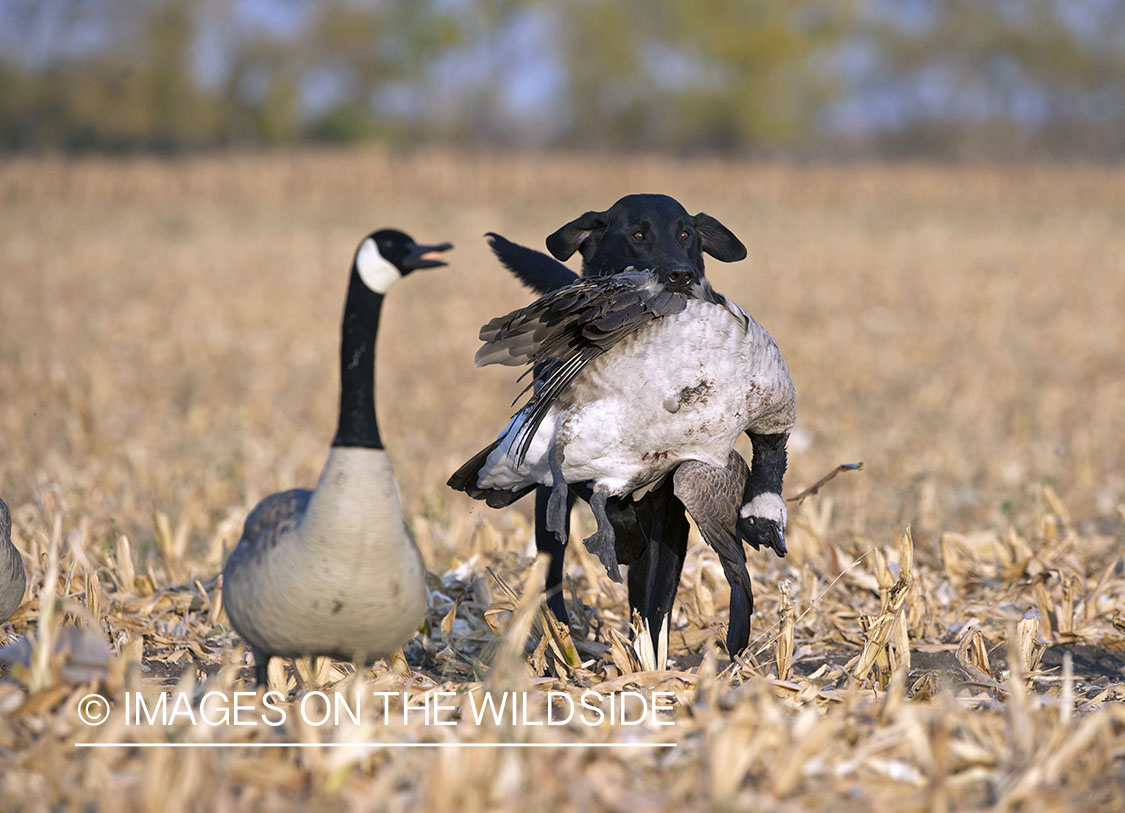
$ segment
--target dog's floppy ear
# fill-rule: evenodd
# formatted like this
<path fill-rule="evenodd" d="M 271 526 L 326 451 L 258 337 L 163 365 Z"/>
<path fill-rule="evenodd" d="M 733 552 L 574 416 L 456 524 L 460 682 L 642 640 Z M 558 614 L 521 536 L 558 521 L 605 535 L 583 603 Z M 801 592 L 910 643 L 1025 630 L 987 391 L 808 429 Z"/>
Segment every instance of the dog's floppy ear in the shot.
<path fill-rule="evenodd" d="M 572 221 L 568 223 L 546 238 L 546 246 L 553 256 L 560 261 L 564 261 L 570 258 L 581 246 L 592 233 L 605 227 L 605 212 L 589 211 Z"/>
<path fill-rule="evenodd" d="M 703 251 L 723 262 L 733 262 L 743 260 L 747 255 L 747 251 L 744 245 L 731 231 L 715 218 L 704 213 L 699 213 L 693 217 L 694 224 L 701 237 L 701 246 Z"/>

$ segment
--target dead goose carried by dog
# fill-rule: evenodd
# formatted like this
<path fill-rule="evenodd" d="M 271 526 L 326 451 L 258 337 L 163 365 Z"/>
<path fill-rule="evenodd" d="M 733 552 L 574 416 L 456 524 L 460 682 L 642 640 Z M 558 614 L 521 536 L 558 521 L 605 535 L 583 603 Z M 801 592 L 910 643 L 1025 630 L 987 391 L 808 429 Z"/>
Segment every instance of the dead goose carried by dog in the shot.
<path fill-rule="evenodd" d="M 449 485 L 495 507 L 506 506 L 540 484 L 554 488 L 546 520 L 553 530 L 563 527 L 568 483 L 591 482 L 597 531 L 584 541 L 606 566 L 611 577 L 619 581 L 613 531 L 605 510 L 607 498 L 624 496 L 655 485 L 680 464 L 696 461 L 676 483 L 676 493 L 701 528 L 731 525 L 727 516 L 733 509 L 737 547 L 716 543 L 716 533 L 706 539 L 719 552 L 732 585 L 732 610 L 736 584 L 741 592 L 738 608 L 748 624 L 750 594 L 741 542 L 766 543 L 783 555 L 786 512 L 779 494 L 758 494 L 749 500 L 745 463 L 732 464 L 731 453 L 739 433 L 784 438 L 795 422 L 795 388 L 774 339 L 747 312 L 714 290 L 701 275 L 680 270 L 666 273 L 630 271 L 603 278 L 585 278 L 483 326 L 476 364 L 532 365 L 532 396 L 495 441 L 468 461 L 449 479 Z M 730 643 L 741 644 L 741 620 L 730 627 Z M 757 524 L 770 526 L 765 537 Z"/>

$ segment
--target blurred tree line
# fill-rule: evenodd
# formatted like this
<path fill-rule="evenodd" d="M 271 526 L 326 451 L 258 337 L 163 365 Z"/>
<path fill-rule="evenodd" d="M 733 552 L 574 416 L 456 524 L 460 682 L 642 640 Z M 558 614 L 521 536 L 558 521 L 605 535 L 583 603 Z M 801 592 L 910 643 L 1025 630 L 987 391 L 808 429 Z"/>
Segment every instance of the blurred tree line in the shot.
<path fill-rule="evenodd" d="M 1125 152 L 1125 2 L 1110 0 L 575 0 L 555 3 L 518 0 L 5 0 L 0 5 L 0 150 L 175 150 L 320 141 L 434 142 L 488 145 L 554 145 L 726 152 L 781 152 L 835 156 L 878 154 L 995 157 L 1012 154 L 1115 157 Z"/>

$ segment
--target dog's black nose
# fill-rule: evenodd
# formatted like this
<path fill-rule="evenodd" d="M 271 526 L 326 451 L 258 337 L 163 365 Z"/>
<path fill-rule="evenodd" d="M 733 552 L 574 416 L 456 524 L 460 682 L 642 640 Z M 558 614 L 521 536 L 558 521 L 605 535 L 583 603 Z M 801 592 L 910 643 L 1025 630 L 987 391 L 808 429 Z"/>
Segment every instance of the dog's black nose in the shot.
<path fill-rule="evenodd" d="M 693 284 L 699 281 L 700 275 L 696 269 L 690 266 L 682 265 L 669 267 L 665 270 L 663 275 L 666 282 L 670 287 L 684 290 Z"/>

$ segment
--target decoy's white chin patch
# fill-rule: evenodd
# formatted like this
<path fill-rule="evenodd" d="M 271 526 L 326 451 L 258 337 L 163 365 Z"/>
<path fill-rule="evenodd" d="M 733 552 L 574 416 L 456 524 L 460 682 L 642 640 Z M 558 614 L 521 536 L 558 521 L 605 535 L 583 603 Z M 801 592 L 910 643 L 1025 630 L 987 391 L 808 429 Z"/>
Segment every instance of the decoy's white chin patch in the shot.
<path fill-rule="evenodd" d="M 778 524 L 781 528 L 785 527 L 787 519 L 787 512 L 784 502 L 779 494 L 773 493 L 762 493 L 753 498 L 750 502 L 743 505 L 739 513 L 742 518 L 756 517 L 771 520 Z"/>
<path fill-rule="evenodd" d="M 397 282 L 402 278 L 401 272 L 380 254 L 373 239 L 368 238 L 361 245 L 357 253 L 356 264 L 359 275 L 364 284 L 374 292 L 384 294 Z"/>

